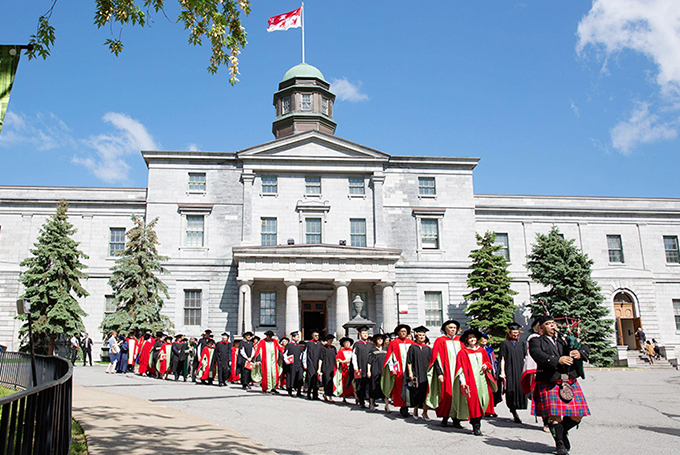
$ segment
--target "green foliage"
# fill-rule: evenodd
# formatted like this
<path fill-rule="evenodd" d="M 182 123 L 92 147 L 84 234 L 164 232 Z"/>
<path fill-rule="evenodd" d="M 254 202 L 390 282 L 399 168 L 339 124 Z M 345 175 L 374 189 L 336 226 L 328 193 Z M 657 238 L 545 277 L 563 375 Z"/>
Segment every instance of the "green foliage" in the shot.
<path fill-rule="evenodd" d="M 606 318 L 610 311 L 603 305 L 604 299 L 597 284 L 591 277 L 592 260 L 574 245 L 574 240 L 565 240 L 556 226 L 546 235 L 538 233 L 527 263 L 531 279 L 545 286 L 548 290 L 532 296 L 531 306 L 532 316 L 543 315 L 546 310 L 555 318 L 573 318 L 580 321 L 578 337 L 582 343 L 587 344 L 591 350 L 590 363 L 599 366 L 611 365 L 616 351 L 611 345 L 611 335 L 613 331 L 613 320 Z"/>
<path fill-rule="evenodd" d="M 230 82 L 233 86 L 238 80 L 239 55 L 247 43 L 245 30 L 241 23 L 241 13 L 248 15 L 251 9 L 250 0 L 178 0 L 180 12 L 175 22 L 181 22 L 189 33 L 188 42 L 193 45 L 202 45 L 204 38 L 210 43 L 211 49 L 210 65 L 206 69 L 214 75 L 223 64 L 230 71 Z M 109 25 L 113 29 L 114 24 L 120 26 L 120 36 L 125 25 L 145 27 L 152 23 L 151 13 L 158 13 L 167 18 L 165 11 L 165 0 L 95 0 L 95 8 L 94 24 L 99 28 Z M 30 60 L 36 57 L 48 58 L 55 39 L 55 30 L 50 21 L 57 0 L 53 0 L 50 10 L 39 18 L 37 32 L 31 36 L 29 44 L 33 46 L 27 53 Z M 104 44 L 117 56 L 122 52 L 124 45 L 119 37 L 107 39 Z"/>
<path fill-rule="evenodd" d="M 471 319 L 468 323 L 470 327 L 478 329 L 489 335 L 489 341 L 491 345 L 496 346 L 504 339 L 508 324 L 514 322 L 514 311 L 518 308 L 513 302 L 513 296 L 518 293 L 510 288 L 510 280 L 507 269 L 507 262 L 505 258 L 496 254 L 502 247 L 494 244 L 496 234 L 488 231 L 482 236 L 476 234 L 478 249 L 472 251 L 469 257 L 472 259 L 471 271 L 468 275 L 467 286 L 473 290 L 463 297 L 471 301 L 465 311 Z"/>
<path fill-rule="evenodd" d="M 113 330 L 123 333 L 138 333 L 146 329 L 167 332 L 174 326 L 169 318 L 161 313 L 164 304 L 162 296 L 169 297 L 166 286 L 157 275 L 167 273 L 166 269 L 162 267 L 162 262 L 169 258 L 157 254 L 158 241 L 155 229 L 157 218 L 146 224 L 143 218 L 133 215 L 134 227 L 127 232 L 127 242 L 120 258 L 116 260 L 109 283 L 114 293 L 114 301 L 118 309 L 105 317 L 100 327 L 104 338 Z"/>
<path fill-rule="evenodd" d="M 84 332 L 85 328 L 81 318 L 87 315 L 81 308 L 73 294 L 80 298 L 88 296 L 88 292 L 81 286 L 80 280 L 89 278 L 82 270 L 87 267 L 79 260 L 89 258 L 77 248 L 79 244 L 70 237 L 77 231 L 68 220 L 68 202 L 61 200 L 58 205 L 56 213 L 43 224 L 34 249 L 29 250 L 32 256 L 22 261 L 20 265 L 27 268 L 20 280 L 26 289 L 22 298 L 31 300 L 31 314 L 33 321 L 33 333 L 35 338 L 42 341 L 49 339 L 49 354 L 53 354 L 54 342 L 58 334 L 63 334 L 69 337 Z M 23 338 L 28 330 L 27 322 L 20 328 L 20 334 Z M 18 315 L 17 319 L 27 321 L 27 315 Z"/>

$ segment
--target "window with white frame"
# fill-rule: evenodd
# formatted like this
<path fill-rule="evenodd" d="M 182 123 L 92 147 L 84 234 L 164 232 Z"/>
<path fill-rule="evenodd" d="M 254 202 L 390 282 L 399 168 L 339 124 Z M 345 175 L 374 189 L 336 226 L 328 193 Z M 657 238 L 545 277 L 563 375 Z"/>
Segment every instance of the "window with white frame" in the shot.
<path fill-rule="evenodd" d="M 305 176 L 305 195 L 321 195 L 321 177 L 317 176 Z"/>
<path fill-rule="evenodd" d="M 495 240 L 493 244 L 502 248 L 494 253 L 499 256 L 504 257 L 506 261 L 510 262 L 509 245 L 508 233 L 496 233 Z"/>
<path fill-rule="evenodd" d="M 329 101 L 327 98 L 323 97 L 322 100 L 322 114 L 327 115 L 329 115 Z"/>
<path fill-rule="evenodd" d="M 361 315 L 364 319 L 368 319 L 368 292 L 358 291 L 360 292 L 352 292 L 351 295 L 350 305 L 351 311 L 351 318 L 354 318 L 356 315 L 356 310 L 352 303 L 358 295 L 361 298 L 364 304 L 362 308 Z"/>
<path fill-rule="evenodd" d="M 365 195 L 365 183 L 363 177 L 349 177 L 349 195 Z"/>
<path fill-rule="evenodd" d="M 277 245 L 277 218 L 266 218 L 262 217 L 261 220 L 261 246 L 273 246 Z"/>
<path fill-rule="evenodd" d="M 206 192 L 206 173 L 189 173 L 188 190 L 192 192 Z"/>
<path fill-rule="evenodd" d="M 418 180 L 419 196 L 435 196 L 436 194 L 435 181 L 435 177 L 419 177 Z"/>
<path fill-rule="evenodd" d="M 260 293 L 260 326 L 267 327 L 272 327 L 276 326 L 276 292 L 268 291 L 264 291 Z"/>
<path fill-rule="evenodd" d="M 322 244 L 322 218 L 305 218 L 305 244 Z"/>
<path fill-rule="evenodd" d="M 624 263 L 624 257 L 622 245 L 622 239 L 620 235 L 607 235 L 607 240 L 609 259 L 609 263 Z"/>
<path fill-rule="evenodd" d="M 350 242 L 351 246 L 358 247 L 366 247 L 366 219 L 350 219 Z"/>
<path fill-rule="evenodd" d="M 109 256 L 115 256 L 120 255 L 123 251 L 125 247 L 125 236 L 126 232 L 125 228 L 110 228 L 109 254 Z"/>
<path fill-rule="evenodd" d="M 425 325 L 429 327 L 439 327 L 443 322 L 443 316 L 442 293 L 439 291 L 427 291 L 424 293 L 425 313 Z"/>
<path fill-rule="evenodd" d="M 680 299 L 673 299 L 673 306 L 676 331 L 680 331 Z"/>
<path fill-rule="evenodd" d="M 665 255 L 667 263 L 680 263 L 680 254 L 678 240 L 678 236 L 663 236 Z"/>
<path fill-rule="evenodd" d="M 439 239 L 439 223 L 438 219 L 434 218 L 421 218 L 420 221 L 420 225 L 421 245 L 423 249 L 439 249 L 440 244 Z"/>
<path fill-rule="evenodd" d="M 193 247 L 204 247 L 204 215 L 186 215 L 186 246 Z"/>
<path fill-rule="evenodd" d="M 104 314 L 107 315 L 111 314 L 116 312 L 117 308 L 117 306 L 115 302 L 115 299 L 113 295 L 106 295 L 105 298 L 105 303 Z"/>
<path fill-rule="evenodd" d="M 310 112 L 312 109 L 312 95 L 310 94 L 302 94 L 301 101 L 301 111 L 306 112 Z"/>
<path fill-rule="evenodd" d="M 282 108 L 281 112 L 283 116 L 284 115 L 290 113 L 291 109 L 290 100 L 290 96 L 282 98 Z"/>
<path fill-rule="evenodd" d="M 202 300 L 202 290 L 184 290 L 184 326 L 201 326 Z"/>
<path fill-rule="evenodd" d="M 277 176 L 269 175 L 263 175 L 261 178 L 261 192 L 264 194 L 278 194 L 278 180 Z"/>

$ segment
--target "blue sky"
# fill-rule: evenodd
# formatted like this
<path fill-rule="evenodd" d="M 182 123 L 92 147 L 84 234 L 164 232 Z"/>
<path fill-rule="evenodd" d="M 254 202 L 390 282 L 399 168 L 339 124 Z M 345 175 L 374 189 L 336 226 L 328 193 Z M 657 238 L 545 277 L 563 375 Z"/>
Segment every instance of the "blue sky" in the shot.
<path fill-rule="evenodd" d="M 306 5 L 307 62 L 320 68 L 338 96 L 334 112 L 340 137 L 395 155 L 480 156 L 474 182 L 475 193 L 680 197 L 678 183 L 680 111 L 680 11 L 676 0 L 572 0 L 568 1 L 512 0 L 385 2 L 307 0 Z M 286 70 L 301 61 L 301 30 L 266 33 L 267 17 L 300 7 L 294 0 L 253 0 L 251 15 L 244 19 L 249 41 L 241 57 L 240 82 L 231 88 L 226 68 L 211 76 L 206 70 L 210 49 L 187 45 L 187 31 L 157 14 L 151 28 L 124 28 L 122 36 L 126 49 L 116 58 L 101 44 L 112 35 L 109 29 L 97 29 L 92 23 L 95 2 L 58 2 L 52 19 L 58 38 L 48 60 L 21 60 L 0 140 L 0 185 L 146 186 L 146 168 L 139 149 L 234 151 L 272 140 L 272 95 Z M 38 16 L 49 8 L 49 0 L 3 0 L 0 4 L 0 44 L 26 43 L 35 30 Z M 177 17 L 176 0 L 168 0 L 168 16 Z"/>

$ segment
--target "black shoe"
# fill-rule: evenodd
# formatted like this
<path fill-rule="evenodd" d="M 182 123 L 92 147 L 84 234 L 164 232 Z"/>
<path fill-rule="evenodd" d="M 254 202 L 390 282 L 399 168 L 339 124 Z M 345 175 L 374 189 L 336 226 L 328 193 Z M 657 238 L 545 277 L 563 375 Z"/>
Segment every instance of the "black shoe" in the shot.
<path fill-rule="evenodd" d="M 516 411 L 512 411 L 513 419 L 515 423 L 521 424 L 522 422 Z"/>
<path fill-rule="evenodd" d="M 300 392 L 299 391 L 296 395 L 297 399 L 298 398 L 302 397 L 302 393 Z"/>
<path fill-rule="evenodd" d="M 278 395 L 281 393 L 275 388 L 273 390 L 272 388 L 272 393 Z"/>
<path fill-rule="evenodd" d="M 566 431 L 563 436 L 563 442 L 565 447 L 568 452 L 571 448 L 570 442 L 568 438 L 568 434 Z"/>
<path fill-rule="evenodd" d="M 291 397 L 292 397 L 292 390 L 290 391 L 288 391 L 288 396 Z"/>
<path fill-rule="evenodd" d="M 473 425 L 473 434 L 476 436 L 482 436 L 481 428 L 481 424 L 478 423 Z"/>
<path fill-rule="evenodd" d="M 565 445 L 563 441 L 558 441 L 556 444 L 556 455 L 568 455 L 568 450 Z"/>
<path fill-rule="evenodd" d="M 409 416 L 409 414 L 408 407 L 404 406 L 402 407 L 400 407 L 400 411 L 401 416 L 405 418 Z"/>
<path fill-rule="evenodd" d="M 448 424 L 448 419 L 449 419 L 448 417 L 444 417 L 441 422 L 440 424 L 442 427 L 446 427 Z"/>
<path fill-rule="evenodd" d="M 453 420 L 452 418 L 452 427 L 458 429 L 463 429 L 463 428 L 460 422 L 462 422 L 458 419 L 454 418 Z"/>

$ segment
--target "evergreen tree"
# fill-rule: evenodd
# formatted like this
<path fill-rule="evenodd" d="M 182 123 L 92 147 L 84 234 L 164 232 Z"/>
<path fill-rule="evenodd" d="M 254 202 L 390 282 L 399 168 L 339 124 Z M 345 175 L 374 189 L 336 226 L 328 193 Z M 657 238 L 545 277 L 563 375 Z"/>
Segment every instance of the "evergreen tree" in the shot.
<path fill-rule="evenodd" d="M 507 262 L 504 257 L 496 254 L 502 247 L 494 244 L 496 234 L 488 231 L 482 236 L 476 234 L 478 249 L 472 251 L 469 257 L 472 259 L 471 270 L 467 278 L 467 286 L 473 290 L 463 297 L 472 301 L 464 312 L 472 319 L 467 323 L 470 327 L 478 329 L 490 336 L 490 343 L 496 347 L 504 339 L 508 324 L 514 322 L 514 312 L 517 308 L 513 301 L 513 296 L 518 293 L 510 288 L 510 280 L 507 269 Z"/>
<path fill-rule="evenodd" d="M 115 312 L 106 316 L 101 325 L 104 338 L 113 330 L 124 333 L 138 333 L 146 329 L 167 332 L 173 325 L 169 318 L 161 313 L 164 303 L 162 296 L 169 297 L 167 287 L 157 275 L 168 273 L 161 263 L 169 258 L 159 255 L 157 249 L 158 241 L 155 229 L 158 218 L 146 224 L 143 218 L 133 215 L 134 227 L 127 232 L 127 241 L 120 258 L 116 260 L 109 283 L 114 293 L 114 302 L 117 308 Z"/>
<path fill-rule="evenodd" d="M 616 350 L 611 346 L 613 329 L 613 320 L 605 318 L 609 313 L 608 309 L 603 305 L 604 299 L 597 284 L 591 277 L 592 260 L 574 245 L 574 240 L 565 240 L 556 226 L 547 235 L 537 234 L 536 241 L 528 258 L 527 267 L 530 271 L 530 278 L 548 288 L 548 290 L 532 296 L 531 309 L 533 316 L 543 315 L 546 310 L 555 318 L 572 318 L 579 321 L 579 339 L 589 346 L 591 351 L 590 362 L 599 366 L 611 364 Z"/>
<path fill-rule="evenodd" d="M 80 280 L 89 278 L 82 270 L 88 267 L 80 261 L 89 257 L 78 249 L 79 244 L 70 237 L 77 231 L 68 220 L 68 202 L 63 200 L 57 204 L 56 213 L 42 225 L 34 250 L 30 250 L 31 255 L 19 264 L 27 269 L 19 280 L 26 288 L 22 298 L 31 300 L 32 331 L 40 346 L 48 341 L 48 355 L 53 355 L 56 337 L 61 334 L 69 338 L 86 330 L 81 317 L 87 316 L 76 299 L 88 296 L 88 292 L 81 286 Z M 25 336 L 28 330 L 27 322 L 20 328 L 20 336 Z M 17 319 L 27 321 L 27 314 L 17 315 Z"/>

